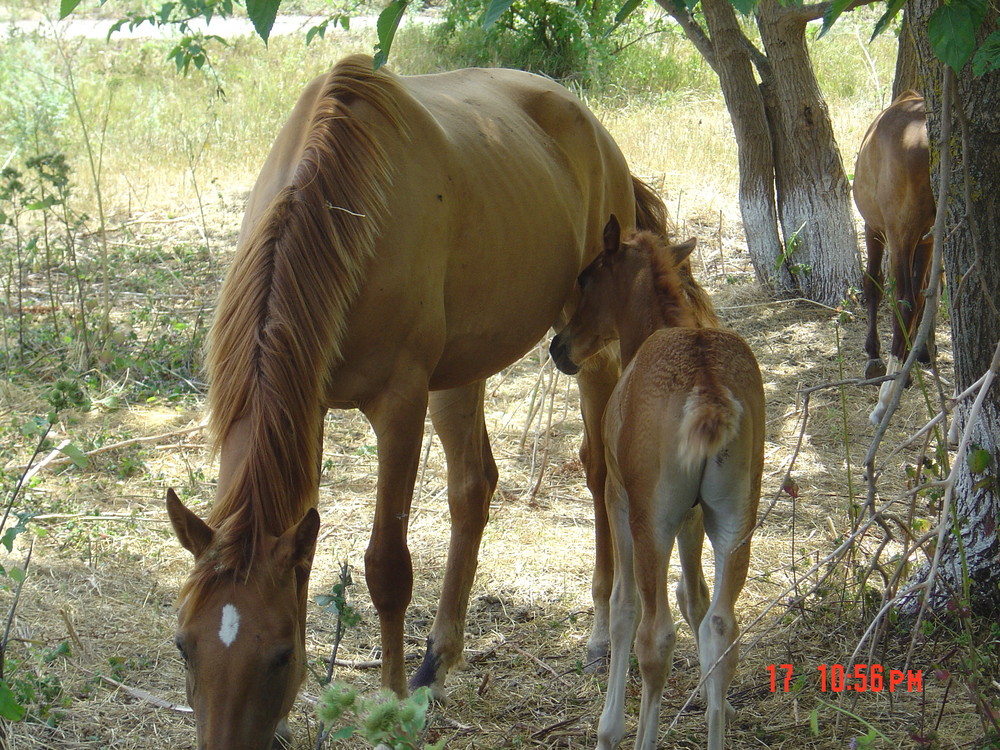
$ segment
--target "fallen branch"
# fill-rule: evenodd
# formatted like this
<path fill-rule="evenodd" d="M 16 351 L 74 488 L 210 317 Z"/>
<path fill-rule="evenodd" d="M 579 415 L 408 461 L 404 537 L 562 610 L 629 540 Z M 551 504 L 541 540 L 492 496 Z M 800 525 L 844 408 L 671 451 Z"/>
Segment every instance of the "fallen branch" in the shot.
<path fill-rule="evenodd" d="M 197 425 L 166 433 L 134 438 L 103 446 L 81 454 L 88 458 L 134 445 L 153 443 L 166 439 L 194 433 L 204 429 L 207 425 L 207 421 L 202 421 Z M 61 454 L 62 450 L 69 444 L 70 440 L 64 440 L 43 459 L 29 469 L 25 469 L 25 483 L 47 466 L 60 466 L 72 463 L 74 459 Z"/>

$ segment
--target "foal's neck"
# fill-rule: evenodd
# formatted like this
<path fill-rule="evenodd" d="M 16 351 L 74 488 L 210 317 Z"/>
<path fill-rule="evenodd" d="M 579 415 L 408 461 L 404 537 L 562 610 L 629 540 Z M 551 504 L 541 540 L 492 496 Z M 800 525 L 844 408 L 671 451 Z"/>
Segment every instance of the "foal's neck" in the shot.
<path fill-rule="evenodd" d="M 627 302 L 619 312 L 618 328 L 622 366 L 627 366 L 646 339 L 659 329 L 671 327 L 693 327 L 697 325 L 695 318 L 684 300 L 676 295 L 670 295 L 668 299 L 662 299 L 666 292 L 656 290 L 654 273 L 652 267 L 647 267 L 637 274 L 631 287 L 621 298 Z"/>

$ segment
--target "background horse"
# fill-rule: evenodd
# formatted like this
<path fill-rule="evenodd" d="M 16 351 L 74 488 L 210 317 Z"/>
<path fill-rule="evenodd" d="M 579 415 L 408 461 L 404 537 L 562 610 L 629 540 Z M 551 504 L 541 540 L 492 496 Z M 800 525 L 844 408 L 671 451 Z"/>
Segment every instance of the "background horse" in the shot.
<path fill-rule="evenodd" d="M 619 339 L 624 372 L 608 404 L 603 424 L 608 470 L 607 504 L 615 550 L 614 588 L 611 603 L 611 662 L 607 695 L 598 730 L 598 750 L 614 749 L 625 735 L 625 685 L 633 636 L 643 683 L 636 748 L 654 750 L 657 745 L 659 711 L 676 637 L 667 596 L 667 568 L 675 537 L 683 570 L 676 599 L 697 640 L 707 704 L 709 750 L 723 750 L 727 714 L 726 694 L 736 668 L 738 628 L 733 607 L 745 581 L 761 486 L 765 417 L 762 378 L 753 352 L 737 334 L 711 326 L 715 318 L 692 304 L 692 286 L 677 272 L 695 246 L 694 240 L 671 248 L 651 233 L 638 233 L 621 246 L 619 225 L 613 216 L 605 231 L 604 252 L 580 275 L 581 302 L 569 324 L 552 340 L 551 353 L 560 370 L 570 373 L 610 340 Z M 710 601 L 700 562 L 705 529 L 715 552 L 715 589 Z M 641 621 L 636 632 L 636 586 L 641 600 Z"/>
<path fill-rule="evenodd" d="M 923 98 L 914 91 L 906 91 L 876 117 L 863 139 L 856 163 L 853 187 L 855 202 L 865 222 L 865 235 L 868 259 L 863 284 L 869 319 L 865 348 L 868 358 L 865 370 L 865 378 L 896 373 L 905 359 L 922 317 L 932 251 L 932 240 L 929 236 L 935 217 L 935 205 L 929 178 L 929 147 Z M 888 367 L 881 361 L 877 324 L 878 308 L 883 295 L 883 255 L 887 244 L 893 297 L 893 335 Z M 879 425 L 892 392 L 893 380 L 881 385 L 878 403 L 870 416 L 871 423 Z M 927 348 L 920 353 L 920 361 L 928 363 L 930 356 Z"/>
<path fill-rule="evenodd" d="M 462 658 L 466 609 L 497 471 L 488 441 L 483 411 L 484 379 L 523 356 L 566 312 L 578 273 L 600 251 L 603 220 L 611 212 L 665 233 L 665 209 L 648 188 L 632 178 L 619 148 L 586 107 L 566 89 L 544 78 L 516 71 L 478 69 L 410 78 L 373 70 L 371 57 L 354 56 L 308 85 L 274 144 L 250 196 L 234 261 L 223 287 L 209 344 L 211 428 L 221 455 L 217 498 L 205 523 L 170 494 L 167 505 L 178 537 L 197 562 L 181 594 L 177 640 L 187 663 L 188 696 L 196 713 L 200 748 L 260 748 L 289 709 L 304 672 L 304 621 L 307 583 L 314 546 L 323 419 L 328 408 L 360 408 L 372 425 L 378 444 L 378 474 L 373 529 L 365 557 L 367 583 L 380 620 L 383 686 L 405 695 L 403 624 L 413 585 L 407 523 L 428 406 L 447 459 L 451 535 L 443 590 L 422 665 L 411 683 L 441 693 L 448 670 Z M 585 433 L 584 460 L 598 512 L 595 633 L 592 643 L 606 643 L 611 557 L 603 499 L 604 472 L 599 420 L 617 377 L 617 361 L 607 356 L 580 376 Z"/>

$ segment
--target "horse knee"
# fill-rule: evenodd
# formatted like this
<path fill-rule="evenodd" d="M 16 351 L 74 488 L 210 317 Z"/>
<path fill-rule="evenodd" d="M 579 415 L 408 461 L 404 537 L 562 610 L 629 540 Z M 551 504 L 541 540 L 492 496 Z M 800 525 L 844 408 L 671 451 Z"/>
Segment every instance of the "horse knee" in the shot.
<path fill-rule="evenodd" d="M 373 604 L 379 614 L 383 616 L 404 611 L 409 604 L 412 594 L 412 561 L 408 550 L 404 544 L 401 550 L 387 550 L 382 546 L 370 545 L 365 554 L 366 581 Z"/>

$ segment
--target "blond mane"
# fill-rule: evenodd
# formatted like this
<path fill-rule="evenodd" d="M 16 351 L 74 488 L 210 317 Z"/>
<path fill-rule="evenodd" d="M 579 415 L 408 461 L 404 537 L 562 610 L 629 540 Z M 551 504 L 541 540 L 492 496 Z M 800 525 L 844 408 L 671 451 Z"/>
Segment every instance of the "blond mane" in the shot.
<path fill-rule="evenodd" d="M 689 258 L 685 257 L 678 262 L 673 248 L 663 236 L 656 232 L 641 231 L 633 234 L 627 242 L 638 249 L 648 258 L 656 301 L 663 319 L 668 325 L 707 328 L 719 328 L 721 324 L 715 313 L 710 297 L 694 277 Z"/>
<path fill-rule="evenodd" d="M 305 148 L 290 183 L 279 192 L 241 245 L 222 289 L 208 347 L 210 430 L 217 451 L 237 420 L 248 419 L 249 444 L 224 491 L 218 497 L 206 521 L 218 532 L 211 568 L 246 571 L 265 535 L 279 535 L 298 521 L 316 501 L 322 429 L 324 380 L 332 365 L 341 359 L 345 321 L 359 289 L 387 213 L 387 196 L 392 178 L 392 165 L 368 123 L 352 114 L 350 104 L 356 99 L 364 100 L 401 132 L 403 128 L 397 101 L 404 91 L 390 74 L 372 72 L 371 58 L 356 56 L 342 61 L 328 74 L 310 120 Z"/>

